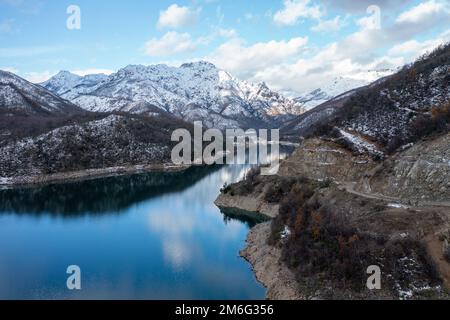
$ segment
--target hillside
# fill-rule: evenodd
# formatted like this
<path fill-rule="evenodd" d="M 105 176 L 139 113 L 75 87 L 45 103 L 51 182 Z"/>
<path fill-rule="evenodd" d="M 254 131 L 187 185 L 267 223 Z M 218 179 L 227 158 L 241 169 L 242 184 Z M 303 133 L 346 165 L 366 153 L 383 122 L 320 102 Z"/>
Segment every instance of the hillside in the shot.
<path fill-rule="evenodd" d="M 414 142 L 433 132 L 439 131 L 443 132 L 448 131 L 448 124 L 450 120 L 450 109 L 448 105 L 450 98 L 450 44 L 447 44 L 420 59 L 384 81 L 376 84 L 352 96 L 339 111 L 337 118 L 333 125 L 344 128 L 365 136 L 369 139 L 378 143 L 385 147 L 391 152 L 401 146 L 410 142 Z"/>
<path fill-rule="evenodd" d="M 80 113 L 83 111 L 78 107 L 68 101 L 61 98 L 40 86 L 31 83 L 9 72 L 1 71 L 0 69 L 0 115 L 12 114 L 18 112 L 22 114 L 33 115 L 44 115 L 49 116 L 53 115 L 72 114 Z"/>
<path fill-rule="evenodd" d="M 405 67 L 396 74 L 378 80 L 368 86 L 353 90 L 341 95 L 286 123 L 282 129 L 284 135 L 298 135 L 306 137 L 317 135 L 330 135 L 336 137 L 336 128 L 356 135 L 371 143 L 375 143 L 388 152 L 393 152 L 398 148 L 409 143 L 417 141 L 434 132 L 447 132 L 450 120 L 449 109 L 450 93 L 450 44 L 447 44 L 424 56 L 414 63 Z"/>
<path fill-rule="evenodd" d="M 87 170 L 95 170 L 121 167 L 162 165 L 170 163 L 171 147 L 171 133 L 176 128 L 190 128 L 189 124 L 170 118 L 142 116 L 116 115 L 112 114 L 97 120 L 63 126 L 36 137 L 31 137 L 9 142 L 0 148 L 0 184 L 11 184 L 20 181 L 25 184 L 28 178 L 42 176 Z"/>

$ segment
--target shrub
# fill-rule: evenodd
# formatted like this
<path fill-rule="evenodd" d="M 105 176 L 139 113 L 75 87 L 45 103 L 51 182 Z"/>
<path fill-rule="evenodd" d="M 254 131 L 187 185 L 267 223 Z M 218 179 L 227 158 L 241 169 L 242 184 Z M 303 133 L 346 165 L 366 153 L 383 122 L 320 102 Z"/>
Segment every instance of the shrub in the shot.
<path fill-rule="evenodd" d="M 225 183 L 221 189 L 220 188 L 220 192 L 223 194 L 226 194 L 230 192 L 231 190 L 231 186 L 226 183 Z"/>
<path fill-rule="evenodd" d="M 288 194 L 282 198 L 279 216 L 272 221 L 271 232 L 268 243 L 272 245 L 282 245 L 282 260 L 294 272 L 300 284 L 310 280 L 315 281 L 330 280 L 334 289 L 351 289 L 355 291 L 365 290 L 366 272 L 368 266 L 383 264 L 383 272 L 394 275 L 387 286 L 394 288 L 395 281 L 401 284 L 403 288 L 407 288 L 412 280 L 402 266 L 402 258 L 411 257 L 417 262 L 424 277 L 437 280 L 435 269 L 422 244 L 412 240 L 392 241 L 379 235 L 375 236 L 361 233 L 352 225 L 351 221 L 341 214 L 336 213 L 332 207 L 322 206 L 317 202 L 314 196 L 316 188 L 313 184 L 301 184 L 295 183 Z M 287 225 L 291 231 L 291 235 L 280 243 L 280 234 Z"/>

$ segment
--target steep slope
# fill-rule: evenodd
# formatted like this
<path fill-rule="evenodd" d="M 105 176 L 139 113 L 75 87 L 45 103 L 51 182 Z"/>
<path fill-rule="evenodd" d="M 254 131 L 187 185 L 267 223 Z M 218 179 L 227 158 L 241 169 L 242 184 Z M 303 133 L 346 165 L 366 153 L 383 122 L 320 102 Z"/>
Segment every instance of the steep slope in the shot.
<path fill-rule="evenodd" d="M 306 110 L 311 110 L 316 107 L 325 103 L 342 94 L 361 87 L 365 86 L 369 84 L 369 82 L 364 80 L 357 80 L 343 77 L 339 77 L 334 79 L 329 83 L 319 88 L 308 93 L 302 95 L 294 99 L 303 105 Z"/>
<path fill-rule="evenodd" d="M 96 89 L 94 88 L 103 81 L 107 79 L 107 76 L 103 74 L 97 74 L 89 75 L 82 77 L 67 71 L 61 71 L 56 75 L 49 80 L 41 84 L 50 91 L 53 92 L 59 96 L 64 96 L 68 99 L 73 98 L 84 92 L 89 92 Z"/>
<path fill-rule="evenodd" d="M 362 181 L 359 183 L 358 188 L 361 192 L 368 193 L 372 193 L 401 199 L 412 204 L 431 202 L 437 204 L 441 202 L 450 205 L 450 133 L 433 139 L 423 141 L 399 153 L 388 159 L 374 170 L 368 172 Z"/>
<path fill-rule="evenodd" d="M 281 128 L 281 131 L 284 136 L 295 136 L 293 137 L 307 136 L 316 132 L 322 125 L 330 122 L 336 118 L 337 111 L 349 100 L 351 96 L 364 88 L 358 88 L 344 93 L 316 107 L 293 119 L 286 121 Z"/>
<path fill-rule="evenodd" d="M 57 115 L 63 115 L 81 113 L 82 111 L 80 108 L 66 100 L 59 97 L 42 87 L 31 83 L 9 72 L 1 71 L 0 69 L 0 114 L 6 114 L 17 113 L 31 115 L 42 115 L 46 116 Z"/>
<path fill-rule="evenodd" d="M 208 127 L 229 127 L 257 125 L 266 125 L 271 122 L 273 117 L 284 115 L 298 115 L 304 111 L 300 104 L 269 89 L 264 83 L 255 85 L 240 81 L 234 78 L 226 72 L 217 68 L 212 64 L 205 62 L 196 62 L 182 65 L 178 68 L 161 65 L 150 66 L 130 65 L 107 77 L 89 77 L 77 78 L 65 73 L 61 73 L 43 84 L 43 86 L 89 111 L 119 111 L 137 113 L 147 113 L 147 106 L 154 106 L 188 121 L 203 120 Z"/>
<path fill-rule="evenodd" d="M 404 145 L 419 140 L 423 137 L 434 132 L 447 132 L 450 121 L 450 45 L 446 44 L 393 75 L 378 80 L 370 85 L 347 92 L 305 113 L 293 120 L 286 123 L 281 130 L 285 136 L 293 136 L 330 135 L 336 137 L 336 129 L 364 138 L 368 143 L 375 143 L 391 152 Z M 346 138 L 341 133 L 340 137 Z"/>
<path fill-rule="evenodd" d="M 362 90 L 351 97 L 339 111 L 337 118 L 333 125 L 356 132 L 386 147 L 391 151 L 406 143 L 418 140 L 422 137 L 434 131 L 448 131 L 449 110 L 447 105 L 450 100 L 450 43 L 423 57 L 413 64 L 406 67 L 396 74 L 381 82 Z"/>

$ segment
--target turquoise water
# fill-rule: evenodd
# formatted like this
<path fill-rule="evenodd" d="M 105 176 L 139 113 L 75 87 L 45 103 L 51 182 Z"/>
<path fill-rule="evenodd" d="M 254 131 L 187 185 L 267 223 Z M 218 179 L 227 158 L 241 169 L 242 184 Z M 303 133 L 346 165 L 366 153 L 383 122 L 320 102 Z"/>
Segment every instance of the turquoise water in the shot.
<path fill-rule="evenodd" d="M 225 216 L 213 203 L 224 183 L 238 181 L 245 173 L 247 166 L 228 166 L 209 168 L 193 168 L 184 173 L 158 174 L 144 174 L 25 189 L 0 191 L 0 299 L 264 299 L 264 288 L 256 281 L 249 264 L 239 257 L 239 252 L 245 245 L 245 240 L 252 222 L 235 220 Z M 69 291 L 66 285 L 67 275 L 66 270 L 69 265 L 78 265 L 81 269 L 81 291 Z"/>

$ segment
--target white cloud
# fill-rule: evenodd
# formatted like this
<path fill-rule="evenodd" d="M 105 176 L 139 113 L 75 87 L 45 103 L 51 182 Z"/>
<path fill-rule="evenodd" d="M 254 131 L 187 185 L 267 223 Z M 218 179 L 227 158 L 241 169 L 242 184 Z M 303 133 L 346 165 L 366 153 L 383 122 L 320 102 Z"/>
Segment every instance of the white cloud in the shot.
<path fill-rule="evenodd" d="M 448 3 L 444 3 L 443 1 L 431 0 L 430 1 L 424 2 L 401 14 L 397 19 L 396 23 L 413 23 L 417 24 L 425 22 L 434 19 L 443 15 L 449 15 L 450 11 Z"/>
<path fill-rule="evenodd" d="M 388 56 L 399 56 L 407 58 L 411 61 L 427 53 L 432 51 L 440 45 L 450 40 L 450 32 L 446 32 L 442 34 L 437 38 L 428 40 L 421 42 L 414 40 L 410 40 L 396 45 L 391 48 L 388 52 Z"/>
<path fill-rule="evenodd" d="M 114 73 L 114 71 L 109 69 L 103 69 L 91 68 L 93 69 L 89 69 L 77 70 L 71 72 L 73 73 L 80 76 L 84 76 L 94 74 L 102 74 L 109 75 L 113 73 Z"/>
<path fill-rule="evenodd" d="M 395 69 L 415 60 L 419 56 L 450 40 L 450 32 L 446 31 L 437 37 L 421 42 L 409 40 L 411 36 L 421 34 L 425 30 L 416 29 L 404 34 L 398 30 L 398 24 L 393 24 L 381 30 L 364 28 L 340 40 L 322 47 L 306 50 L 304 46 L 305 42 L 289 40 L 246 45 L 242 39 L 234 39 L 223 44 L 208 60 L 229 71 L 242 79 L 254 82 L 266 82 L 275 90 L 297 94 L 316 89 L 330 83 L 337 77 L 342 77 L 350 81 L 374 81 L 378 77 L 386 74 L 386 69 Z M 309 55 L 304 55 L 305 51 Z"/>
<path fill-rule="evenodd" d="M 162 38 L 154 38 L 149 41 L 145 44 L 145 53 L 150 56 L 167 56 L 196 50 L 196 43 L 192 39 L 191 35 L 187 33 L 180 33 L 171 31 L 166 33 Z"/>
<path fill-rule="evenodd" d="M 276 24 L 280 26 L 291 26 L 295 25 L 303 18 L 308 18 L 317 19 L 321 18 L 323 14 L 319 6 L 311 4 L 311 0 L 284 0 L 284 5 L 283 9 L 275 13 L 273 19 Z"/>
<path fill-rule="evenodd" d="M 249 77 L 257 71 L 268 67 L 272 65 L 287 62 L 291 58 L 296 56 L 303 51 L 305 46 L 308 42 L 308 38 L 297 37 L 286 41 L 273 41 L 256 43 L 248 47 L 242 39 L 232 39 L 224 43 L 212 54 L 205 59 L 214 63 L 221 68 L 226 70 L 240 77 L 245 78 Z"/>
<path fill-rule="evenodd" d="M 0 68 L 0 70 L 13 73 L 16 74 L 18 73 L 18 70 L 16 68 L 10 67 L 3 67 L 5 68 Z"/>
<path fill-rule="evenodd" d="M 331 7 L 353 13 L 356 12 L 360 13 L 366 10 L 368 6 L 373 5 L 377 5 L 384 9 L 389 10 L 394 10 L 402 6 L 406 3 L 412 0 L 321 0 L 326 7 Z"/>
<path fill-rule="evenodd" d="M 197 20 L 200 10 L 194 10 L 188 7 L 180 6 L 173 4 L 163 11 L 161 11 L 157 25 L 160 29 L 168 28 L 175 29 L 186 27 L 195 23 Z"/>
<path fill-rule="evenodd" d="M 319 32 L 334 32 L 338 31 L 343 27 L 345 23 L 344 19 L 341 18 L 341 16 L 337 16 L 333 19 L 327 20 L 320 20 L 318 24 L 311 29 L 312 31 Z"/>
<path fill-rule="evenodd" d="M 44 82 L 49 79 L 56 74 L 56 72 L 44 71 L 42 72 L 29 72 L 24 74 L 23 77 L 24 78 L 30 82 L 35 83 L 40 83 Z"/>

